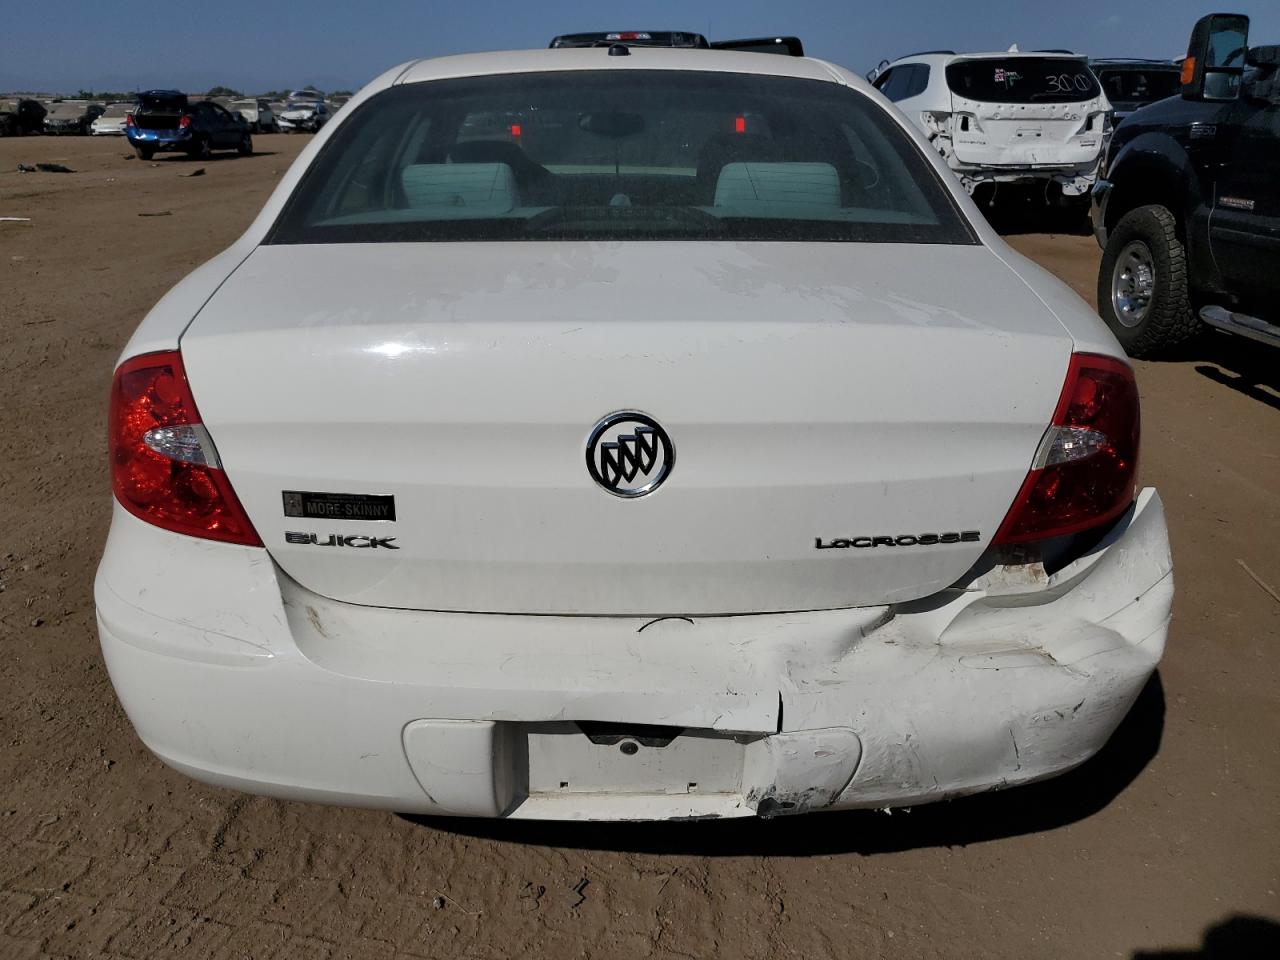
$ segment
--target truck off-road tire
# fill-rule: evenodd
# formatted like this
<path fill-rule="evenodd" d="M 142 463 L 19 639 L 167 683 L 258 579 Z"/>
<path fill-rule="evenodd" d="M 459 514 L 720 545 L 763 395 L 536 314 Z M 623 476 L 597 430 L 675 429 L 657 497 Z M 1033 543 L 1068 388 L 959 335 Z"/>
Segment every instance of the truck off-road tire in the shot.
<path fill-rule="evenodd" d="M 251 134 L 245 133 L 238 146 L 238 153 L 243 156 L 248 156 L 253 154 L 253 148 Z"/>
<path fill-rule="evenodd" d="M 139 145 L 134 147 L 137 157 L 145 161 L 149 161 L 153 159 L 155 152 L 154 148 Z"/>
<path fill-rule="evenodd" d="M 1188 287 L 1186 253 L 1176 231 L 1176 220 L 1169 210 L 1159 205 L 1147 205 L 1135 209 L 1126 214 L 1110 233 L 1099 270 L 1098 285 L 1099 312 L 1128 354 L 1135 357 L 1150 357 L 1169 352 L 1194 338 L 1201 330 L 1200 322 L 1192 310 Z"/>

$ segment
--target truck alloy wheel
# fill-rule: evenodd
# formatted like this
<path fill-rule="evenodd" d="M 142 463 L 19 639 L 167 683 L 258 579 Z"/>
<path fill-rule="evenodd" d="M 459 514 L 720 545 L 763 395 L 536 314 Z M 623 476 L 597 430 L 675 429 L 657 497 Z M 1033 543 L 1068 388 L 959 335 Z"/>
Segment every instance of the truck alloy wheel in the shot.
<path fill-rule="evenodd" d="M 1123 216 L 1110 233 L 1099 272 L 1097 293 L 1099 313 L 1130 356 L 1148 357 L 1166 353 L 1195 337 L 1201 326 L 1191 309 L 1188 290 L 1186 252 L 1178 236 L 1176 219 L 1168 209 L 1159 205 L 1147 205 L 1131 210 Z"/>

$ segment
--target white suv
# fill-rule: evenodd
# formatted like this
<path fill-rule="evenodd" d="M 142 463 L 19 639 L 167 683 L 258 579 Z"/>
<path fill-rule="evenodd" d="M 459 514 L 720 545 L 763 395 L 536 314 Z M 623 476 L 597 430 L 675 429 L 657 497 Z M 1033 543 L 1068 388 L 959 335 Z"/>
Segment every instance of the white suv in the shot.
<path fill-rule="evenodd" d="M 1063 197 L 1086 197 L 1093 184 L 1110 129 L 1111 106 L 1084 58 L 1064 52 L 1012 52 L 959 54 L 949 51 L 936 51 L 901 57 L 874 74 L 873 84 L 918 126 L 972 195 L 983 184 L 1040 182 L 1059 185 Z"/>

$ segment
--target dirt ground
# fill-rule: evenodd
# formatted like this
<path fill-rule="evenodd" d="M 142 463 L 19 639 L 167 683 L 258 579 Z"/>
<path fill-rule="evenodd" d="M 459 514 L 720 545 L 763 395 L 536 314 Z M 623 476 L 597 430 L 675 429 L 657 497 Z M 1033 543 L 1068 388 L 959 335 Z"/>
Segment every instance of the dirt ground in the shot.
<path fill-rule="evenodd" d="M 1280 956 L 1280 604 L 1280 582 L 1280 354 L 1216 336 L 1177 362 L 1137 364 L 1144 405 L 1143 476 L 1163 493 L 1172 530 L 1178 592 L 1167 658 L 1133 714 L 1101 756 L 1077 772 L 1044 784 L 907 812 L 832 814 L 778 821 L 606 826 L 408 820 L 383 813 L 278 802 L 207 788 L 163 767 L 137 741 L 105 676 L 95 636 L 91 583 L 109 517 L 103 419 L 111 368 L 131 329 L 166 289 L 245 228 L 306 138 L 259 137 L 260 155 L 207 162 L 130 160 L 120 139 L 0 139 L 0 216 L 31 217 L 30 224 L 0 223 L 0 924 L 0 958 L 53 957 L 718 957 L 1055 958 Z M 1099 252 L 1090 237 L 1025 234 L 1011 241 L 1091 298 Z M 16 173 L 17 163 L 64 162 L 73 174 Z"/>

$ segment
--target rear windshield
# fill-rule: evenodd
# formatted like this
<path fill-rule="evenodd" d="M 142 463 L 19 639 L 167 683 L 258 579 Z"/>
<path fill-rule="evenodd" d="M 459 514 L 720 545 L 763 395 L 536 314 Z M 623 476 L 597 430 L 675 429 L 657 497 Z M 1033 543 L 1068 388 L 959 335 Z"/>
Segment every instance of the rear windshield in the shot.
<path fill-rule="evenodd" d="M 1059 58 L 1010 57 L 1006 58 L 987 58 L 954 62 L 946 67 L 946 78 L 952 93 L 975 101 L 1005 103 L 1068 102 L 1089 100 L 1099 96 L 1098 82 L 1084 61 Z"/>
<path fill-rule="evenodd" d="M 187 105 L 187 99 L 183 97 L 160 97 L 142 96 L 139 102 L 139 112 L 170 113 L 177 113 L 183 111 Z"/>
<path fill-rule="evenodd" d="M 1181 90 L 1180 72 L 1176 70 L 1139 70 L 1129 69 L 1108 71 L 1104 69 L 1097 72 L 1108 99 L 1114 103 L 1125 102 L 1151 103 L 1178 94 Z"/>
<path fill-rule="evenodd" d="M 813 240 L 960 243 L 975 241 L 934 171 L 905 134 L 869 99 L 833 82 L 712 72 L 579 71 L 443 80 L 397 86 L 370 99 L 341 125 L 299 185 L 269 239 L 275 243 L 553 239 L 624 240 L 665 239 Z"/>

